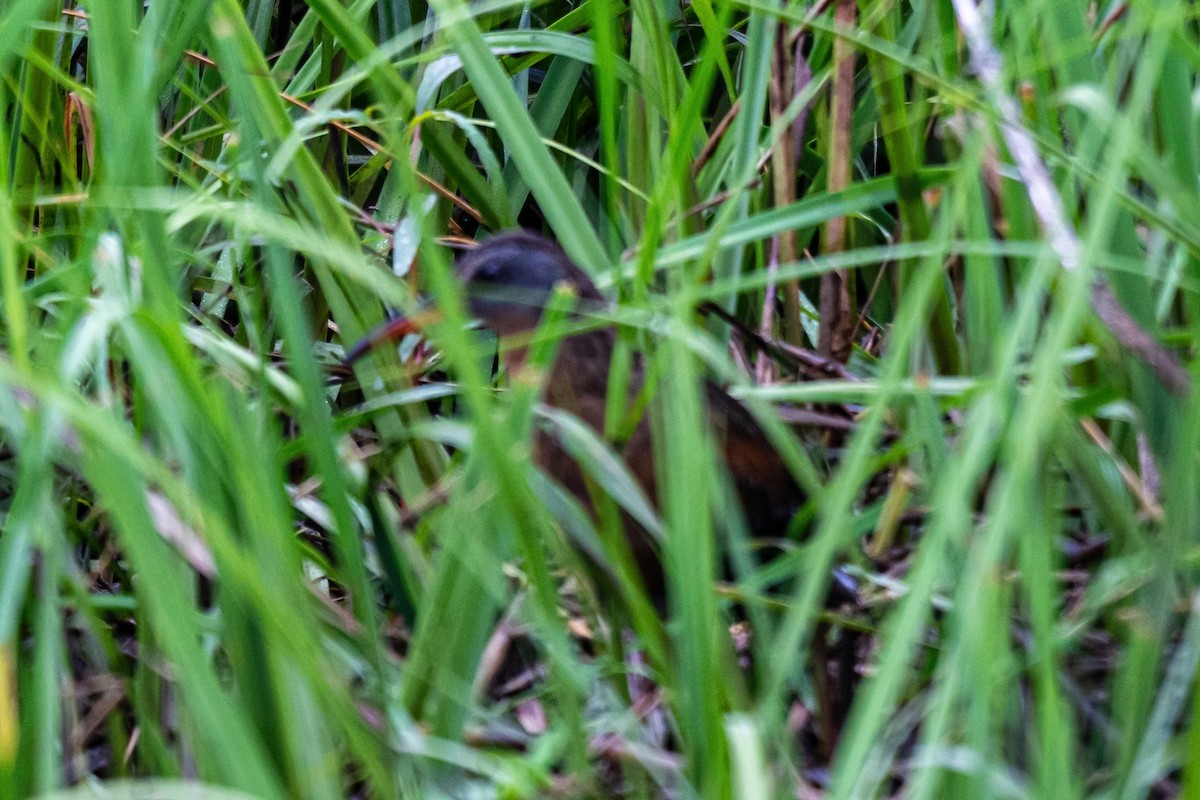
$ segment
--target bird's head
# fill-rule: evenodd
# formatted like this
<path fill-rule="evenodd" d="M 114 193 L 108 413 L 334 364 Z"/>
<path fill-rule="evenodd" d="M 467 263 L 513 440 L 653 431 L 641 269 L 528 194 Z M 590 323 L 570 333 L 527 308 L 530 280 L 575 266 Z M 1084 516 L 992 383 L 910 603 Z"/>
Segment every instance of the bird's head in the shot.
<path fill-rule="evenodd" d="M 554 290 L 562 286 L 584 301 L 603 302 L 603 298 L 590 279 L 553 241 L 534 233 L 520 231 L 500 234 L 462 256 L 456 267 L 456 273 L 465 294 L 469 311 L 486 327 L 503 336 L 529 332 L 537 326 Z"/>
<path fill-rule="evenodd" d="M 604 303 L 604 298 L 586 273 L 575 264 L 555 242 L 534 232 L 514 231 L 499 234 L 467 252 L 458 259 L 455 272 L 465 297 L 469 313 L 486 327 L 502 337 L 531 332 L 539 323 L 545 308 L 556 288 L 564 287 L 575 293 L 582 303 L 593 306 Z M 345 362 L 353 362 L 383 341 L 394 341 L 421 328 L 422 321 L 414 317 L 395 317 L 366 336 L 347 351 Z M 434 312 L 425 312 L 425 316 L 435 316 Z"/>

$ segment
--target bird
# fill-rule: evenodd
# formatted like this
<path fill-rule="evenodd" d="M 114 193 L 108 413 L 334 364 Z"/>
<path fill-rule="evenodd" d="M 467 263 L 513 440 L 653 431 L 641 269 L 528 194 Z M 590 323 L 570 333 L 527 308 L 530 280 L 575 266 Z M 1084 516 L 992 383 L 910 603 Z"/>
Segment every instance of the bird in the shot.
<path fill-rule="evenodd" d="M 589 276 L 551 239 L 529 230 L 500 232 L 462 255 L 455 266 L 455 275 L 463 291 L 469 313 L 503 341 L 528 335 L 536 329 L 554 292 L 564 288 L 576 294 L 575 315 L 607 308 L 608 302 Z M 706 380 L 703 388 L 707 419 L 738 497 L 749 533 L 756 538 L 781 537 L 806 496 L 750 411 L 716 384 Z M 562 339 L 544 380 L 542 402 L 571 413 L 599 434 L 604 435 L 610 376 L 618 333 L 610 326 L 590 327 Z M 540 430 L 532 446 L 533 458 L 539 467 L 589 508 L 593 506 L 586 478 L 576 461 L 549 431 Z M 652 424 L 644 413 L 625 441 L 614 444 L 630 473 L 648 497 L 657 502 L 658 492 Z M 651 538 L 633 519 L 625 518 L 626 533 L 634 559 L 652 595 L 662 590 L 662 562 Z M 352 362 L 383 341 L 396 340 L 420 327 L 411 317 L 395 317 L 348 349 L 345 361 Z M 643 389 L 647 372 L 637 355 L 627 382 L 628 408 Z M 527 348 L 517 346 L 503 351 L 506 372 L 514 375 L 523 365 Z"/>

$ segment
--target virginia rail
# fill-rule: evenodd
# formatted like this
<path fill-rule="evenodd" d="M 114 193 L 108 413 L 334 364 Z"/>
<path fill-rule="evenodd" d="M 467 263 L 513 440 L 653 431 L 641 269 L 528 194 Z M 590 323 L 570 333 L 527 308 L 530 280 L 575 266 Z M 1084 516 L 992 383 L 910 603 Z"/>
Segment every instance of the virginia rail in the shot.
<path fill-rule="evenodd" d="M 576 315 L 605 306 L 606 300 L 589 277 L 553 241 L 532 232 L 516 231 L 498 234 L 459 258 L 455 271 L 465 293 L 470 313 L 500 337 L 514 337 L 535 330 L 556 287 L 565 286 L 577 295 Z M 751 535 L 758 537 L 781 537 L 804 496 L 783 462 L 747 409 L 716 385 L 705 382 L 708 421 L 721 447 Z M 602 435 L 605 429 L 605 408 L 617 333 L 609 326 L 582 332 L 563 339 L 544 385 L 544 402 L 572 413 Z M 586 480 L 577 464 L 549 433 L 540 432 L 534 445 L 534 457 L 544 472 L 559 482 L 586 506 L 591 506 Z M 650 498 L 657 498 L 651 423 L 644 415 L 619 449 L 625 464 Z M 628 519 L 632 551 L 652 593 L 661 588 L 661 565 L 647 535 Z M 352 361 L 380 342 L 396 339 L 417 328 L 412 319 L 402 317 L 389 321 L 349 350 L 346 361 Z M 628 387 L 630 405 L 644 385 L 644 372 L 639 361 L 632 371 Z M 516 373 L 525 355 L 525 347 L 507 350 L 504 358 L 510 375 Z"/>

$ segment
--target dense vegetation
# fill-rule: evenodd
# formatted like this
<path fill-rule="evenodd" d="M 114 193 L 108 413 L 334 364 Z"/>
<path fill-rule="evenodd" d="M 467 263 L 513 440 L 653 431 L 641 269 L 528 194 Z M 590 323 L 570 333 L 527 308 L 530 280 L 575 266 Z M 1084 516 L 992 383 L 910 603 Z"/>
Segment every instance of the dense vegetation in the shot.
<path fill-rule="evenodd" d="M 130 795 L 195 797 L 199 781 L 219 797 L 1131 798 L 1200 796 L 1198 564 L 1200 403 L 1190 387 L 1200 322 L 1199 12 L 1184 0 L 1014 2 L 839 0 L 785 5 L 754 0 L 507 2 L 499 0 L 151 0 L 12 0 L 0 6 L 0 800 L 134 779 Z M 530 431 L 546 424 L 535 384 L 493 374 L 496 341 L 467 328 L 448 246 L 519 225 L 552 234 L 612 299 L 625 367 L 643 358 L 658 449 L 661 508 L 642 508 L 625 467 L 597 437 L 563 425 L 600 496 L 589 515 L 529 464 Z M 754 412 L 810 497 L 791 524 L 766 542 L 746 535 L 700 409 L 705 377 L 725 386 Z M 605 555 L 620 538 L 619 507 L 656 518 L 665 534 L 666 605 Z M 341 354 L 392 307 L 413 311 L 430 294 L 447 317 L 428 334 L 343 368 Z M 574 318 L 555 308 L 534 351 L 544 362 Z M 853 601 L 829 592 L 835 566 L 858 585 Z"/>

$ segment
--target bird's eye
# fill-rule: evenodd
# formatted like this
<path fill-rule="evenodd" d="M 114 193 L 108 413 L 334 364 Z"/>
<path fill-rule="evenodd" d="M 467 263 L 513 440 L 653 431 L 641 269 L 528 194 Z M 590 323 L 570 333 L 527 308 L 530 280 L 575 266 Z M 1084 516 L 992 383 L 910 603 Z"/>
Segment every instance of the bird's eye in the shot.
<path fill-rule="evenodd" d="M 488 282 L 499 282 L 501 278 L 504 268 L 503 262 L 497 259 L 489 259 L 480 265 L 476 273 L 476 279 Z"/>

